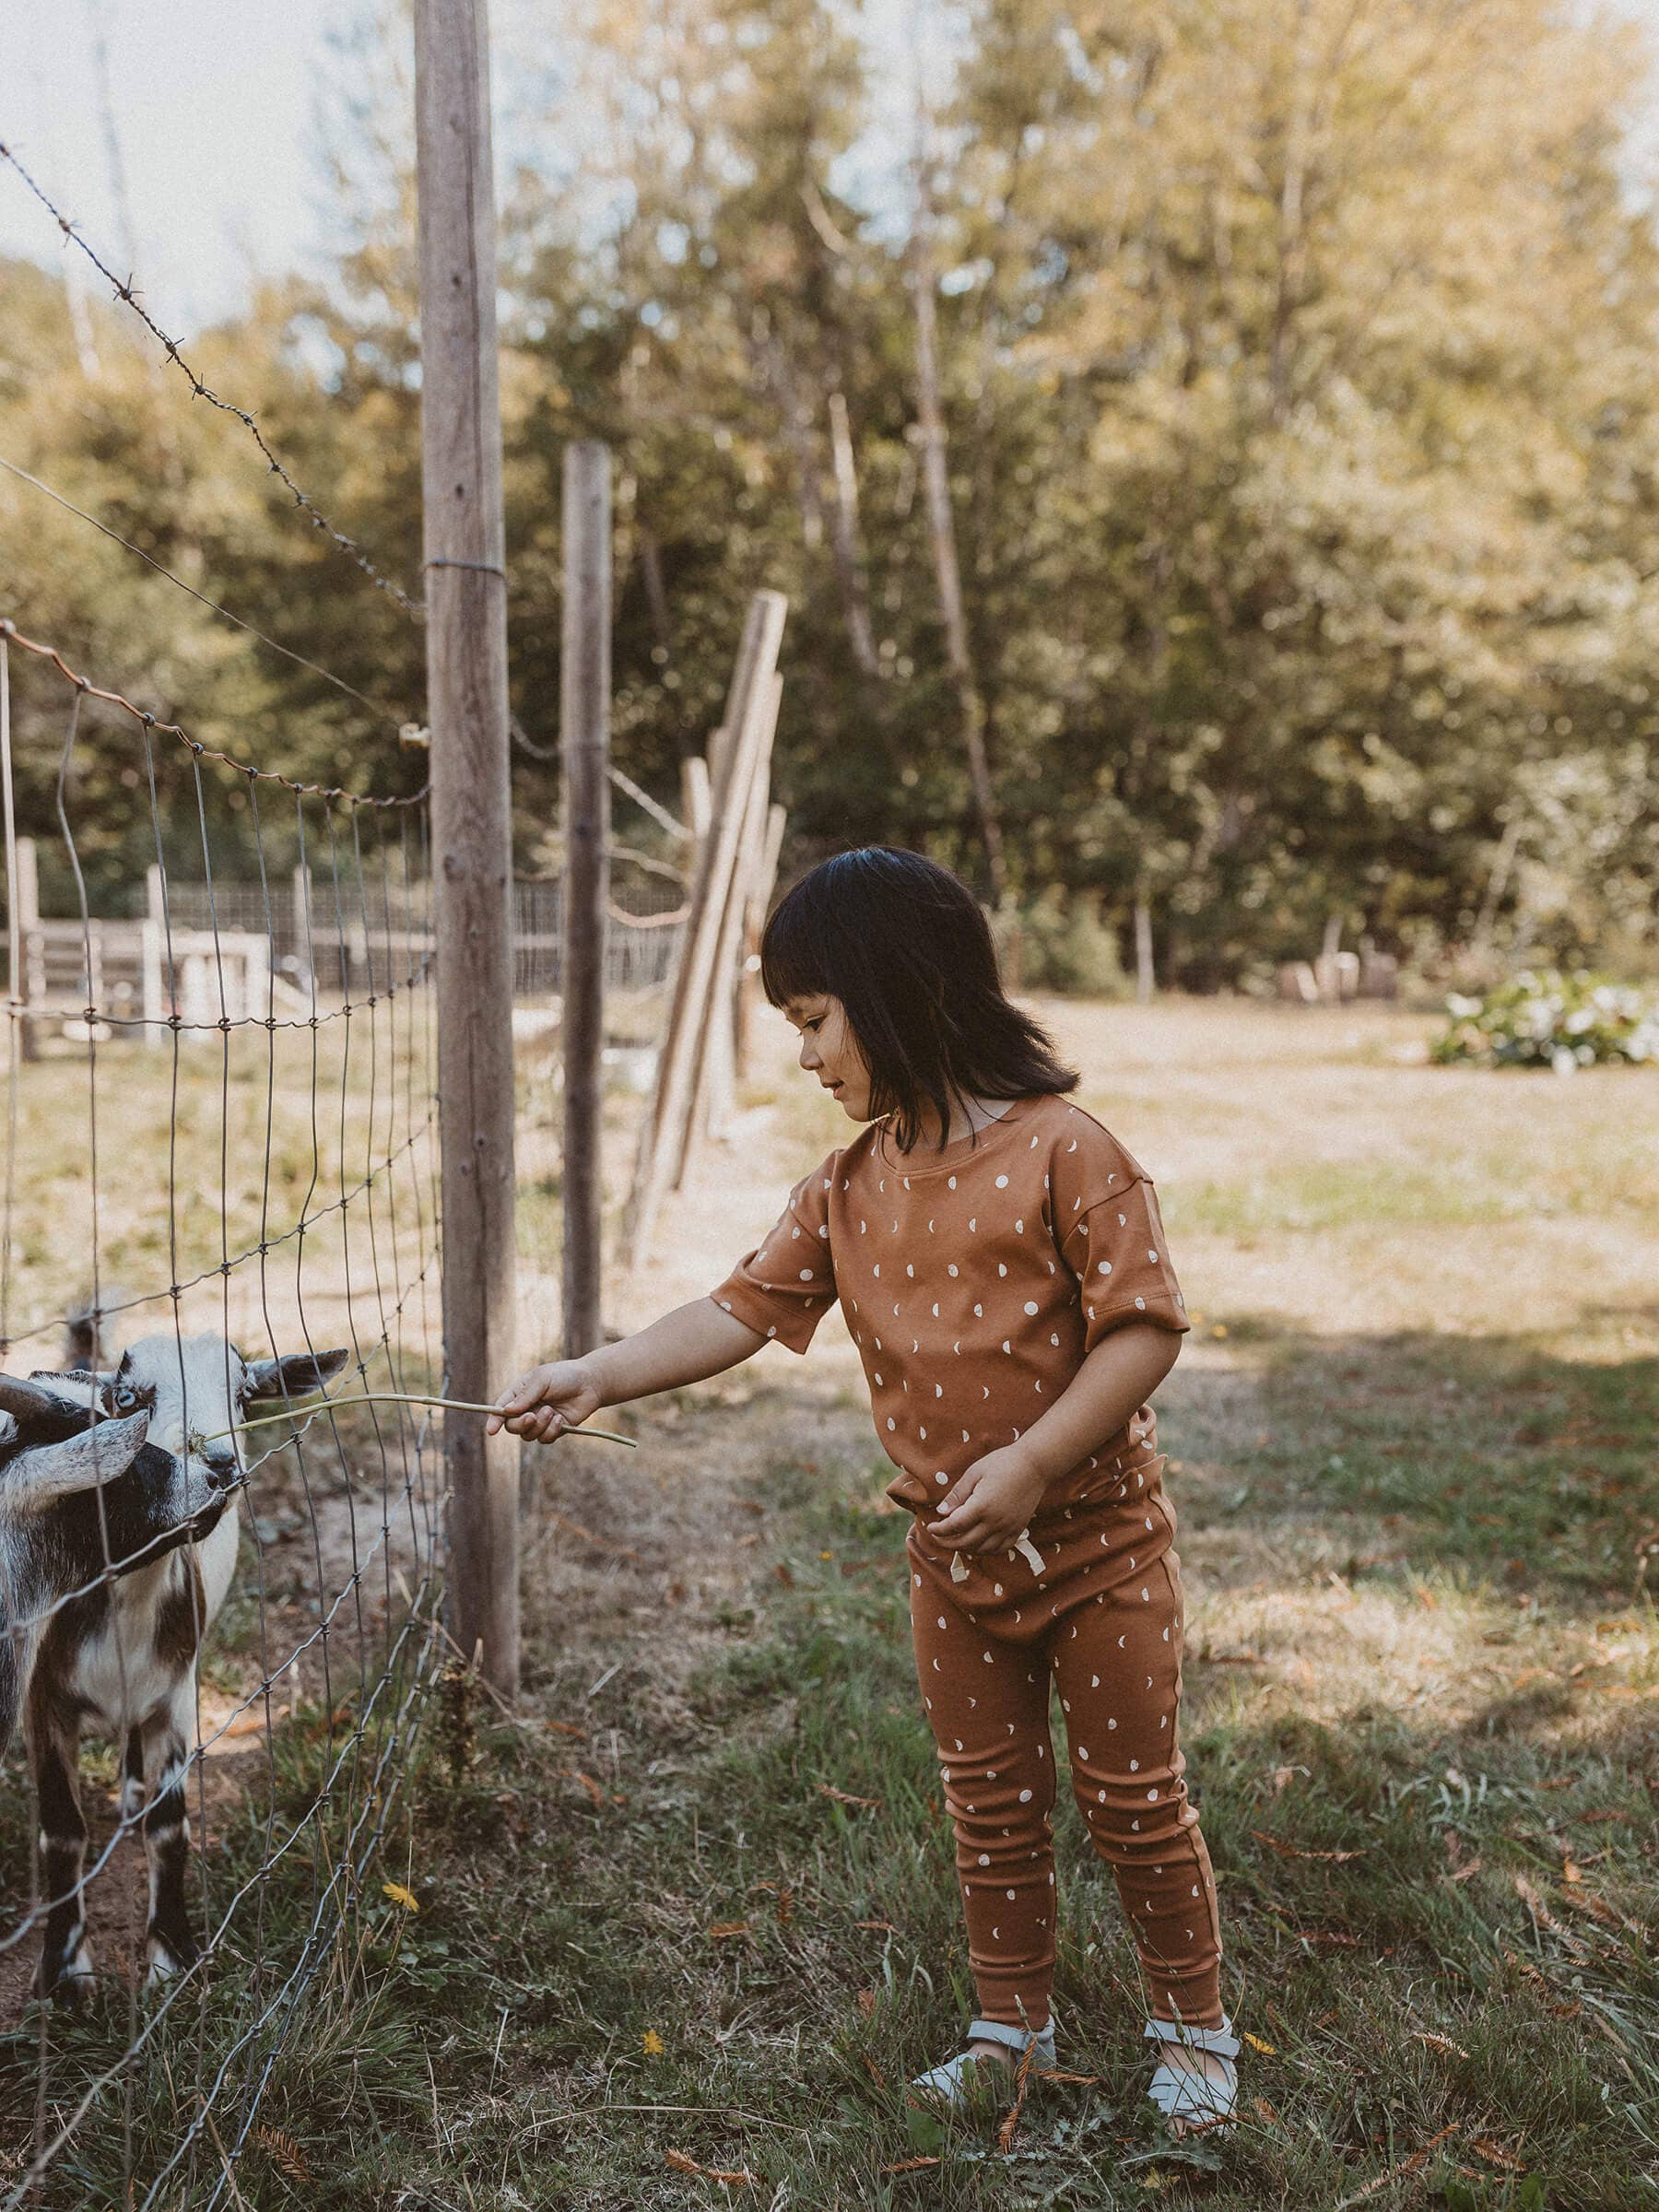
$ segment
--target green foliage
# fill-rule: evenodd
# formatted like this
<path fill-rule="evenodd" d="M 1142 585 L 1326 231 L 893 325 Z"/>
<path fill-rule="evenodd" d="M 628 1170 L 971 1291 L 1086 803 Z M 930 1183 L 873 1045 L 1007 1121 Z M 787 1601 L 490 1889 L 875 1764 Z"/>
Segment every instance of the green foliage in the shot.
<path fill-rule="evenodd" d="M 1018 978 L 1022 988 L 1109 998 L 1129 996 L 1134 985 L 1123 969 L 1117 931 L 1101 918 L 1098 894 L 1069 894 L 1055 884 L 1018 909 L 1013 916 L 1000 916 L 993 928 L 1005 959 L 1017 948 Z"/>
<path fill-rule="evenodd" d="M 1501 959 L 1659 965 L 1659 724 L 1647 613 L 1659 429 L 1650 356 L 1659 283 L 1651 219 L 1620 186 L 1636 34 L 1523 0 L 1499 13 L 1333 0 L 1267 13 L 1223 0 L 1078 12 L 1047 0 L 985 0 L 966 14 L 929 163 L 947 460 L 971 656 L 1013 884 L 1046 959 L 1078 910 L 1100 913 L 1101 942 L 1151 911 L 1159 980 L 1209 988 L 1312 952 L 1331 915 L 1393 952 L 1445 968 L 1470 943 Z M 618 763 L 665 798 L 719 717 L 747 593 L 771 583 L 792 599 L 776 776 L 792 821 L 784 874 L 852 840 L 924 846 L 990 890 L 945 644 L 918 439 L 908 171 L 880 56 L 826 0 L 665 0 L 622 8 L 590 0 L 548 69 L 539 18 L 500 34 L 538 159 L 516 174 L 503 217 L 501 367 L 514 707 L 534 746 L 558 735 L 560 461 L 572 436 L 604 436 L 618 457 L 614 739 Z M 394 733 L 422 712 L 422 636 L 301 523 L 240 435 L 94 302 L 89 361 L 55 276 L 0 265 L 0 450 L 347 682 L 356 699 L 233 631 L 16 479 L 0 479 L 0 608 L 211 743 L 327 781 L 406 789 L 423 771 Z M 281 284 L 194 347 L 205 374 L 245 406 L 339 524 L 412 590 L 420 531 L 409 101 L 400 22 L 341 69 L 331 162 L 348 242 L 332 284 Z M 135 881 L 146 831 L 134 733 L 89 707 L 80 742 L 77 817 L 100 900 Z M 25 665 L 14 668 L 23 827 L 50 839 L 62 693 Z M 514 757 L 521 853 L 557 818 L 557 759 Z M 210 826 L 233 860 L 249 864 L 253 824 L 227 790 Z M 181 838 L 191 829 L 188 791 L 165 795 Z"/>
<path fill-rule="evenodd" d="M 1659 1058 L 1659 1004 L 1653 995 L 1589 971 L 1528 971 L 1477 997 L 1453 994 L 1446 1002 L 1450 1027 L 1431 1047 L 1431 1058 L 1440 1065 L 1548 1067 L 1562 1075 L 1596 1064 L 1642 1065 Z"/>

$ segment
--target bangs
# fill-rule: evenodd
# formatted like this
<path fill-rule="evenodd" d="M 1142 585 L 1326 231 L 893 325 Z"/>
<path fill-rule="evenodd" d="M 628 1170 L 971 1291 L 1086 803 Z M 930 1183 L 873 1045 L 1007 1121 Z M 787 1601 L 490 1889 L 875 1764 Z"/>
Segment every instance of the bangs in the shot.
<path fill-rule="evenodd" d="M 769 1003 L 781 1009 L 793 1001 L 821 994 L 839 995 L 819 907 L 809 899 L 786 899 L 777 909 L 764 933 L 761 952 L 761 983 Z"/>

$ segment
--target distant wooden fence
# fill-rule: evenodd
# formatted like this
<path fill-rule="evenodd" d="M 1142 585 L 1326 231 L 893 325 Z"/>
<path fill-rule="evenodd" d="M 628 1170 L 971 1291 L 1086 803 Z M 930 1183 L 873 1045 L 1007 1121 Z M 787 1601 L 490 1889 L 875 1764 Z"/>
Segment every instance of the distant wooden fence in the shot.
<path fill-rule="evenodd" d="M 89 1015 L 104 1030 L 158 1047 L 176 1030 L 183 1041 L 204 1041 L 218 1032 L 222 1019 L 308 1018 L 315 1002 L 351 999 L 424 970 L 433 955 L 432 924 L 422 890 L 392 888 L 355 913 L 339 912 L 319 876 L 302 869 L 271 888 L 242 880 L 181 883 L 149 870 L 143 916 L 63 918 L 41 914 L 36 841 L 17 840 L 19 1018 L 25 1051 L 35 1051 L 43 1024 L 78 1036 Z M 638 994 L 665 987 L 674 972 L 688 908 L 684 891 L 669 881 L 653 879 L 615 892 L 607 904 L 604 975 L 607 991 Z M 565 935 L 561 880 L 520 877 L 514 884 L 514 996 L 520 1002 L 550 1002 L 562 992 Z"/>

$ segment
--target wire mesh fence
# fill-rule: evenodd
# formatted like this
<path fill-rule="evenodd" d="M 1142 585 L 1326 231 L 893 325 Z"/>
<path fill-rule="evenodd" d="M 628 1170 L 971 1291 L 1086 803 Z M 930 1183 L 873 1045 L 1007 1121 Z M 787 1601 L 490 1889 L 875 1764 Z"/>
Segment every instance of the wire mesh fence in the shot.
<path fill-rule="evenodd" d="M 31 703 L 55 686 L 62 733 L 50 828 L 77 910 L 54 923 L 45 994 L 8 1003 L 0 1256 L 0 1722 L 16 1738 L 0 1802 L 0 2205 L 216 2205 L 228 2195 L 274 2068 L 316 2030 L 344 1945 L 372 1946 L 401 1912 L 392 1822 L 444 1642 L 440 1613 L 441 1463 L 429 1406 L 367 1394 L 442 1392 L 429 824 L 424 799 L 381 802 L 301 785 L 211 753 L 123 703 L 103 702 L 54 655 L 33 654 Z M 83 773 L 114 744 L 135 776 L 120 788 L 146 819 L 139 973 L 122 968 L 91 910 L 81 845 L 101 806 Z M 24 954 L 9 728 L 6 803 L 12 952 Z M 232 810 L 254 881 L 224 882 L 222 825 Z M 0 633 L 0 700 L 10 695 Z"/>

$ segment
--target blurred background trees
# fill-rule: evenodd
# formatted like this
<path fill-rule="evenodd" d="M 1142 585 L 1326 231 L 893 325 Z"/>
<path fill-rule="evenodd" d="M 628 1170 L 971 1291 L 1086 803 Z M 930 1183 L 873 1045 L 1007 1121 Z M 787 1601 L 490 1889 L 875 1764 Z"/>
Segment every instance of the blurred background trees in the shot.
<path fill-rule="evenodd" d="M 1655 641 L 1659 614 L 1654 236 L 1626 141 L 1646 61 L 1630 34 L 1532 0 L 976 0 L 961 18 L 949 81 L 924 110 L 849 8 L 806 0 L 584 0 L 550 50 L 497 54 L 539 107 L 503 208 L 503 369 L 520 828 L 527 859 L 556 816 L 559 454 L 571 436 L 603 435 L 618 454 L 616 759 L 665 797 L 717 716 L 747 593 L 771 583 L 792 596 L 777 771 L 798 865 L 851 840 L 924 845 L 991 892 L 988 813 L 1039 971 L 1106 985 L 1133 958 L 1136 905 L 1162 982 L 1203 988 L 1257 981 L 1339 925 L 1426 966 L 1526 954 L 1659 972 Z M 350 699 L 222 623 L 26 485 L 0 475 L 0 597 L 17 623 L 215 745 L 385 790 L 421 774 L 394 729 L 420 713 L 421 635 L 309 529 L 233 425 L 199 406 L 116 305 L 71 300 L 56 274 L 0 265 L 0 453 L 376 702 Z M 210 382 L 253 409 L 300 481 L 409 590 L 418 581 L 418 386 L 403 32 L 394 13 L 360 56 L 335 129 L 345 248 L 332 283 L 277 285 L 191 348 Z M 45 806 L 59 739 L 28 669 L 14 669 L 26 806 Z M 98 752 L 112 879 L 141 827 L 120 782 L 130 738 Z M 947 527 L 960 589 L 959 651 L 951 653 Z M 934 325 L 938 419 L 931 433 L 924 323 Z M 943 458 L 943 504 L 928 497 L 929 439 Z M 979 731 L 989 786 L 975 796 L 971 739 Z"/>

